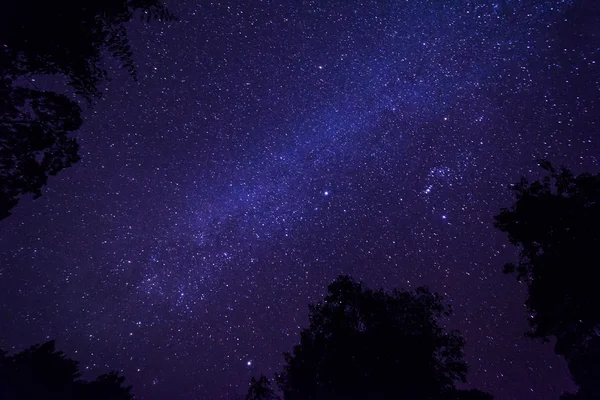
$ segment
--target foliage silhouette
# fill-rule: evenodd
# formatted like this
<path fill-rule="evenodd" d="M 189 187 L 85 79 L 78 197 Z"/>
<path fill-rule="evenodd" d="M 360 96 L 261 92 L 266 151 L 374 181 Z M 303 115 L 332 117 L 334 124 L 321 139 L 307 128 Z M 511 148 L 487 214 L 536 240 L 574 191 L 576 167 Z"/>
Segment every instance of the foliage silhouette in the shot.
<path fill-rule="evenodd" d="M 22 88 L 14 88 L 4 96 L 0 96 L 0 112 L 3 116 L 0 127 L 0 220 L 10 215 L 10 211 L 18 202 L 19 197 L 27 193 L 33 194 L 35 199 L 41 196 L 41 189 L 46 183 L 49 175 L 54 175 L 79 160 L 77 143 L 74 138 L 69 137 L 69 133 L 79 128 L 82 122 L 78 105 L 64 96 L 51 92 L 46 92 Z M 29 108 L 28 113 L 22 110 Z"/>
<path fill-rule="evenodd" d="M 35 198 L 39 197 L 49 175 L 54 175 L 79 160 L 77 143 L 68 135 L 81 126 L 81 110 L 77 102 L 66 95 L 23 86 L 24 82 L 35 87 L 34 78 L 40 75 L 60 75 L 66 77 L 70 86 L 91 105 L 93 98 L 100 96 L 99 85 L 108 78 L 107 71 L 101 67 L 102 57 L 106 52 L 116 58 L 135 79 L 137 75 L 130 45 L 126 35 L 126 25 L 138 12 L 144 19 L 174 20 L 173 16 L 159 0 L 97 0 L 87 1 L 63 0 L 55 2 L 36 0 L 9 1 L 3 8 L 0 32 L 0 140 L 0 219 L 7 218 L 23 194 L 31 193 Z"/>
<path fill-rule="evenodd" d="M 509 208 L 504 208 L 495 218 L 495 227 L 507 233 L 511 243 L 521 247 L 520 258 L 516 264 L 507 264 L 504 268 L 505 273 L 515 273 L 518 280 L 524 282 L 528 288 L 527 308 L 530 313 L 529 321 L 533 329 L 528 336 L 545 340 L 556 338 L 555 352 L 565 357 L 575 382 L 580 388 L 578 395 L 564 395 L 573 399 L 600 398 L 600 299 L 597 293 L 597 287 L 600 276 L 597 252 L 600 245 L 600 174 L 595 175 L 584 173 L 577 176 L 564 167 L 557 170 L 548 161 L 540 160 L 540 166 L 548 173 L 543 179 L 529 183 L 524 177 L 513 189 L 516 195 L 516 202 Z"/>
<path fill-rule="evenodd" d="M 81 375 L 78 369 L 78 362 L 72 360 L 65 357 L 64 353 L 55 350 L 55 344 L 53 340 L 42 345 L 37 345 L 11 356 L 7 356 L 5 352 L 0 351 L 0 398 L 10 400 L 19 399 L 58 400 L 70 399 L 75 400 L 130 400 L 134 398 L 131 392 L 131 386 L 122 386 L 125 378 L 114 372 L 102 375 L 90 382 L 79 379 Z"/>
<path fill-rule="evenodd" d="M 253 377 L 251 380 L 250 388 L 248 390 L 245 400 L 269 400 L 280 399 L 270 387 L 270 383 L 269 379 L 265 375 L 261 375 L 258 380 Z"/>
<path fill-rule="evenodd" d="M 381 290 L 373 291 L 354 281 L 349 276 L 339 276 L 328 288 L 328 294 L 323 301 L 309 307 L 309 327 L 301 332 L 300 344 L 294 347 L 293 352 L 285 354 L 286 365 L 277 379 L 285 400 L 310 399 L 448 399 L 490 398 L 476 395 L 483 392 L 458 391 L 455 387 L 455 381 L 466 382 L 467 365 L 463 360 L 464 339 L 457 331 L 447 331 L 439 325 L 438 319 L 451 313 L 449 306 L 445 305 L 439 295 L 421 287 L 412 292 L 398 290 L 388 293 Z"/>
<path fill-rule="evenodd" d="M 83 2 L 68 0 L 49 2 L 38 0 L 24 0 L 7 4 L 3 11 L 4 20 L 0 27 L 0 36 L 3 46 L 0 56 L 3 77 L 12 80 L 21 77 L 29 77 L 39 75 L 65 75 L 78 94 L 89 100 L 100 95 L 98 85 L 107 79 L 107 72 L 100 66 L 103 51 L 107 51 L 121 62 L 124 67 L 136 78 L 136 72 L 125 24 L 134 18 L 135 13 L 140 13 L 144 20 L 171 20 L 175 18 L 159 0 L 94 0 Z"/>

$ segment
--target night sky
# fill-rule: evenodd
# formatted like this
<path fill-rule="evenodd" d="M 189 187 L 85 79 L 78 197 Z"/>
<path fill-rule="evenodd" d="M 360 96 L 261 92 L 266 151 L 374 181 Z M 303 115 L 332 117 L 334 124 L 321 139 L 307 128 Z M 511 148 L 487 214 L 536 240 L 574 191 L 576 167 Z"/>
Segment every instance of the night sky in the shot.
<path fill-rule="evenodd" d="M 561 392 L 574 389 L 564 362 L 553 354 L 553 345 L 534 342 L 522 335 L 528 329 L 524 286 L 502 273 L 502 266 L 518 253 L 494 227 L 492 217 L 514 201 L 509 186 L 523 176 L 540 177 L 535 160 L 541 156 L 576 171 L 598 172 L 600 149 L 600 28 L 595 1 L 363 1 L 256 1 L 231 2 L 183 1 L 167 3 L 180 22 L 131 23 L 128 29 L 140 75 L 137 83 L 113 61 L 106 62 L 112 79 L 103 88 L 104 98 L 85 111 L 85 123 L 77 135 L 83 160 L 49 180 L 42 199 L 22 201 L 12 216 L 0 222 L 0 347 L 14 352 L 52 338 L 92 378 L 111 369 L 122 370 L 139 399 L 224 399 L 245 391 L 250 377 L 280 371 L 284 351 L 290 350 L 307 321 L 307 305 L 323 297 L 328 283 L 343 272 L 375 288 L 413 288 L 424 284 L 444 295 L 456 312 L 445 324 L 461 330 L 467 338 L 468 386 L 492 392 L 498 399 L 556 399 Z"/>

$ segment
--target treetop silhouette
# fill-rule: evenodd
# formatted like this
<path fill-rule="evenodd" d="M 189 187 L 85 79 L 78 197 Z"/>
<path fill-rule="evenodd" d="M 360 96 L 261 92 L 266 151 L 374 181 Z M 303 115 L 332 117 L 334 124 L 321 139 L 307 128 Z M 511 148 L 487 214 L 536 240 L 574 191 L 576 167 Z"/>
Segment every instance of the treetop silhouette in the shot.
<path fill-rule="evenodd" d="M 266 376 L 262 375 L 257 379 L 252 376 L 250 386 L 246 395 L 245 400 L 275 400 L 280 398 L 276 395 L 273 389 L 271 389 L 269 380 Z"/>
<path fill-rule="evenodd" d="M 509 208 L 504 208 L 495 218 L 495 227 L 507 233 L 511 243 L 521 248 L 520 257 L 517 263 L 506 264 L 505 273 L 516 273 L 517 278 L 528 286 L 528 297 L 525 304 L 530 314 L 529 321 L 533 329 L 528 336 L 545 340 L 556 338 L 555 352 L 565 357 L 574 380 L 582 389 L 581 393 L 595 393 L 590 398 L 600 398 L 600 298 L 597 293 L 600 274 L 597 251 L 600 247 L 600 176 L 584 173 L 576 176 L 566 168 L 556 169 L 549 161 L 542 160 L 539 165 L 548 173 L 544 178 L 530 183 L 524 178 L 513 188 L 517 201 Z"/>
<path fill-rule="evenodd" d="M 102 375 L 90 382 L 80 379 L 81 375 L 78 368 L 78 362 L 65 357 L 64 353 L 55 350 L 55 341 L 50 341 L 40 345 L 36 345 L 11 356 L 0 350 L 0 399 L 19 399 L 62 400 L 66 399 L 81 400 L 132 400 L 131 386 L 122 386 L 125 378 L 114 372 Z"/>
<path fill-rule="evenodd" d="M 309 327 L 301 332 L 300 342 L 291 353 L 285 353 L 286 366 L 277 379 L 285 400 L 310 399 L 394 399 L 402 398 L 435 399 L 463 398 L 463 392 L 456 390 L 455 382 L 466 382 L 467 365 L 463 359 L 464 338 L 457 332 L 444 329 L 438 319 L 451 314 L 450 307 L 443 302 L 441 296 L 423 287 L 418 288 L 413 292 L 397 290 L 388 293 L 381 290 L 374 291 L 346 276 L 340 276 L 330 285 L 325 300 L 309 307 Z"/>

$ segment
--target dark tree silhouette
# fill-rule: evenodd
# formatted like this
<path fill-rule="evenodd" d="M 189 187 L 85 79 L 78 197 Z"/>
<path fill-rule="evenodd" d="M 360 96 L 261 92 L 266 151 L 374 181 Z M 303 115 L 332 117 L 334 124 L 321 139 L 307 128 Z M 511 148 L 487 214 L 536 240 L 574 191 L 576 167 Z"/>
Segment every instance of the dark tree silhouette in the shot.
<path fill-rule="evenodd" d="M 528 288 L 527 308 L 530 313 L 529 321 L 533 329 L 527 336 L 546 340 L 556 338 L 555 352 L 565 357 L 574 380 L 580 387 L 580 391 L 573 399 L 600 398 L 600 300 L 597 293 L 600 273 L 597 251 L 600 247 L 600 176 L 584 173 L 576 176 L 566 168 L 555 169 L 549 162 L 542 160 L 539 164 L 548 174 L 541 180 L 529 183 L 524 177 L 513 189 L 516 195 L 516 201 L 511 208 L 504 208 L 495 218 L 495 227 L 507 233 L 511 243 L 521 247 L 520 258 L 516 264 L 508 264 L 504 266 L 505 273 L 515 273 L 518 280 L 524 282 Z"/>
<path fill-rule="evenodd" d="M 171 20 L 175 18 L 159 0 L 95 0 L 87 1 L 63 0 L 55 1 L 24 0 L 9 2 L 3 6 L 0 24 L 0 219 L 7 217 L 22 195 L 30 193 L 39 198 L 49 175 L 54 175 L 79 160 L 77 143 L 68 135 L 81 126 L 81 109 L 75 100 L 67 95 L 39 90 L 32 81 L 39 75 L 60 75 L 66 77 L 71 88 L 91 104 L 92 100 L 100 95 L 99 85 L 108 78 L 107 72 L 101 67 L 102 55 L 108 53 L 119 60 L 125 69 L 136 79 L 136 72 L 131 49 L 126 34 L 126 24 L 138 13 L 146 20 L 159 19 Z"/>
<path fill-rule="evenodd" d="M 49 175 L 54 175 L 79 160 L 77 143 L 74 138 L 69 137 L 69 133 L 79 128 L 81 124 L 80 109 L 78 105 L 64 96 L 51 92 L 46 92 L 22 88 L 16 88 L 6 91 L 6 96 L 0 96 L 0 111 L 2 118 L 0 125 L 0 220 L 10 215 L 10 211 L 18 202 L 20 196 L 29 193 L 33 194 L 34 198 L 41 196 L 41 189 L 46 183 Z"/>
<path fill-rule="evenodd" d="M 373 291 L 345 276 L 341 276 L 329 286 L 326 298 L 309 309 L 309 327 L 301 332 L 300 344 L 294 347 L 293 352 L 285 354 L 286 366 L 277 379 L 285 400 L 356 399 L 465 399 L 477 397 L 462 397 L 465 393 L 456 390 L 455 381 L 466 382 L 467 365 L 463 360 L 464 339 L 458 332 L 445 330 L 437 323 L 440 317 L 449 315 L 451 311 L 439 295 L 421 287 L 412 292 L 397 290 L 390 293 L 381 290 Z"/>
<path fill-rule="evenodd" d="M 7 3 L 3 9 L 0 36 L 2 47 L 0 51 L 0 63 L 3 77 L 12 80 L 22 77 L 30 77 L 38 75 L 65 75 L 78 94 L 89 100 L 99 95 L 98 85 L 107 78 L 107 72 L 100 66 L 103 51 L 107 51 L 119 60 L 128 71 L 135 77 L 136 73 L 129 42 L 126 35 L 126 24 L 138 13 L 148 21 L 155 19 L 171 20 L 175 17 L 169 12 L 160 0 L 92 0 L 84 2 L 73 0 L 64 0 L 49 2 L 41 0 L 23 0 Z"/>
<path fill-rule="evenodd" d="M 251 380 L 250 387 L 245 398 L 247 400 L 269 400 L 280 399 L 270 387 L 270 383 L 269 379 L 265 375 L 261 375 L 258 380 L 254 376 Z"/>
<path fill-rule="evenodd" d="M 8 400 L 27 399 L 50 400 L 131 400 L 135 397 L 131 393 L 131 386 L 123 386 L 124 378 L 114 371 L 100 376 L 95 380 L 90 382 L 79 379 L 81 375 L 78 369 L 78 362 L 72 360 L 65 357 L 64 353 L 55 350 L 55 344 L 53 340 L 42 345 L 37 345 L 11 356 L 6 356 L 7 352 L 0 351 L 0 398 Z"/>

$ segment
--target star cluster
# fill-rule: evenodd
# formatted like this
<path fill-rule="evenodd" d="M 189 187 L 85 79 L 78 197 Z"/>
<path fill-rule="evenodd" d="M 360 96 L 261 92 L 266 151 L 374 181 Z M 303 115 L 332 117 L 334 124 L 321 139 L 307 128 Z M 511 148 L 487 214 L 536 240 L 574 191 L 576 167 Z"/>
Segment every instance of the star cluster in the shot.
<path fill-rule="evenodd" d="M 169 6 L 181 19 L 173 24 L 132 22 L 129 30 L 141 79 L 135 83 L 115 64 L 108 63 L 112 80 L 103 88 L 104 98 L 86 112 L 86 122 L 78 134 L 83 160 L 50 181 L 41 199 L 23 202 L 12 217 L 3 221 L 0 236 L 0 347 L 15 350 L 52 338 L 92 376 L 113 369 L 122 370 L 139 398 L 227 398 L 244 391 L 251 376 L 275 373 L 307 322 L 307 305 L 323 297 L 328 282 L 345 272 L 373 287 L 409 288 L 424 284 L 443 294 L 456 310 L 448 325 L 465 333 L 470 386 L 486 389 L 501 399 L 557 398 L 562 391 L 573 389 L 564 361 L 552 354 L 552 347 L 522 337 L 527 328 L 523 286 L 502 274 L 502 265 L 517 255 L 500 232 L 493 230 L 492 216 L 513 201 L 509 188 L 521 175 L 536 176 L 535 159 L 542 157 L 580 171 L 598 169 L 600 24 L 595 24 L 599 10 L 592 0 L 496 1 L 346 1 L 175 2 Z"/>

